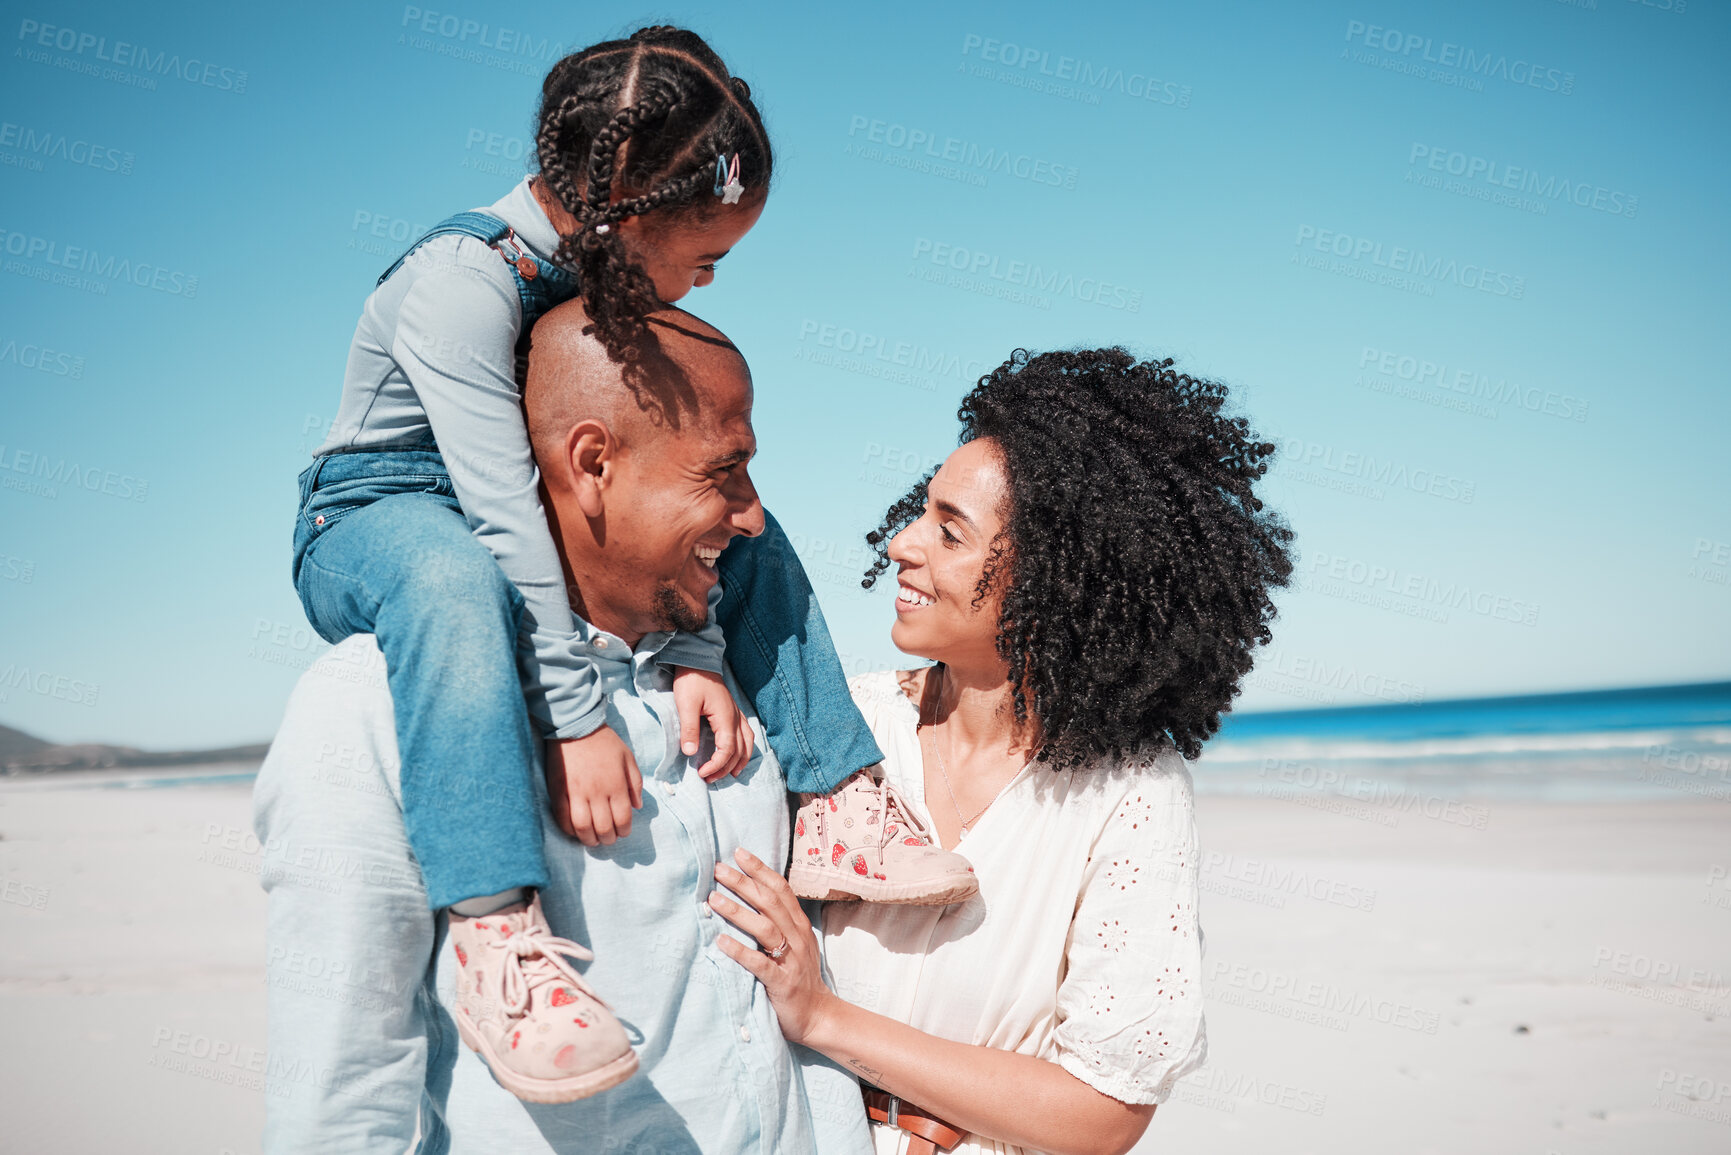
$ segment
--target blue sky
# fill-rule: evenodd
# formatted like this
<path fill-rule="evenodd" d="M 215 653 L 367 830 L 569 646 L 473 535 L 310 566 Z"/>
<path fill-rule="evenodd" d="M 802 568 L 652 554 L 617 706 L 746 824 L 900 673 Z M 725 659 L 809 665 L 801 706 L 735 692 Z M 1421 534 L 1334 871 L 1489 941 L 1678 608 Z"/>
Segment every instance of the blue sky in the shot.
<path fill-rule="evenodd" d="M 555 53 L 650 22 L 682 22 L 706 34 L 762 101 L 779 150 L 778 183 L 762 222 L 687 305 L 731 333 L 755 367 L 760 488 L 803 552 L 850 670 L 890 664 L 888 593 L 859 593 L 864 533 L 903 486 L 955 443 L 954 407 L 972 379 L 1017 348 L 1119 343 L 1227 382 L 1283 452 L 1267 492 L 1298 530 L 1301 574 L 1242 706 L 1268 710 L 1731 677 L 1731 410 L 1721 347 L 1727 309 L 1727 15 L 1708 4 L 1646 3 L 949 5 L 606 5 L 606 16 L 562 4 L 138 6 L 41 2 L 12 6 L 0 91 L 0 722 L 54 738 L 177 747 L 256 740 L 272 733 L 295 675 L 318 654 L 287 579 L 294 479 L 334 411 L 348 340 L 363 297 L 414 227 L 498 198 L 520 176 L 539 79 Z"/>

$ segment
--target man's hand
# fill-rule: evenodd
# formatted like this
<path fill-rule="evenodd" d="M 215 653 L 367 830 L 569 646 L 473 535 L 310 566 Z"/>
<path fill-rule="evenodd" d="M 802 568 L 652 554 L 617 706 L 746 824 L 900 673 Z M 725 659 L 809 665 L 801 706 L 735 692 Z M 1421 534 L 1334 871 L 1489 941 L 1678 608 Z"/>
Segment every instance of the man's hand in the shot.
<path fill-rule="evenodd" d="M 556 820 L 563 831 L 588 846 L 610 844 L 631 833 L 633 809 L 642 807 L 642 778 L 634 757 L 620 736 L 605 725 L 583 738 L 548 741 L 546 748 L 546 772 L 551 806 Z"/>
<path fill-rule="evenodd" d="M 699 751 L 700 721 L 707 720 L 716 739 L 713 756 L 697 771 L 704 781 L 713 782 L 728 774 L 738 775 L 748 763 L 754 748 L 753 732 L 719 675 L 701 670 L 678 668 L 673 681 L 673 698 L 680 725 L 682 753 L 692 757 Z"/>

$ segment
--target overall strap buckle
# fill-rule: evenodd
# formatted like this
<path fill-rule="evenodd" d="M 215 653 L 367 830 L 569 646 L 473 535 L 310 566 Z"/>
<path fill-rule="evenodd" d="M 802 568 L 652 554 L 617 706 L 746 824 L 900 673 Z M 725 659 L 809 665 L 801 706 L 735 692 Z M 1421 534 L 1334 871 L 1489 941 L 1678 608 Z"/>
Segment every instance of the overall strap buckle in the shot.
<path fill-rule="evenodd" d="M 500 253 L 506 261 L 514 265 L 520 276 L 525 280 L 534 280 L 539 274 L 539 268 L 533 256 L 516 236 L 514 229 L 507 227 L 505 234 L 493 244 L 494 249 Z"/>

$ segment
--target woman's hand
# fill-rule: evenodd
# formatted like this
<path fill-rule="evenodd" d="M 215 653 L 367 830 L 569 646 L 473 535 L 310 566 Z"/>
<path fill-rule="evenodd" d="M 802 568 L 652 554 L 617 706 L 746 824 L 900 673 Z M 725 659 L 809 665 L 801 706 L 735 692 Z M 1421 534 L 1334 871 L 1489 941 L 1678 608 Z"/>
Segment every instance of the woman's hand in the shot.
<path fill-rule="evenodd" d="M 762 981 L 788 1042 L 806 1043 L 816 1034 L 837 998 L 823 983 L 816 936 L 787 881 L 752 854 L 740 848 L 734 855 L 742 870 L 718 863 L 715 869 L 716 879 L 750 905 L 735 902 L 716 889 L 708 899 L 712 909 L 761 944 L 763 950 L 754 950 L 728 935 L 719 936 L 720 950 Z M 779 959 L 773 959 L 765 952 L 785 943 L 786 949 Z"/>

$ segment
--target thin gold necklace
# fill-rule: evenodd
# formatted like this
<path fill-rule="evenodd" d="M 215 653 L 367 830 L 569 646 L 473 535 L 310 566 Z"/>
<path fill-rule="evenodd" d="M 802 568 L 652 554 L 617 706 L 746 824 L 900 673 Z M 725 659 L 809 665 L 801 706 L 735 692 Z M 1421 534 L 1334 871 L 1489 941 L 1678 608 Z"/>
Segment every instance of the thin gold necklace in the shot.
<path fill-rule="evenodd" d="M 933 695 L 932 704 L 933 724 L 933 743 L 941 775 L 960 825 L 960 834 L 965 835 L 970 832 L 972 826 L 1007 790 L 1019 775 L 1014 775 L 1004 784 L 993 798 L 970 818 L 964 818 L 948 774 L 942 747 L 941 723 L 935 720 L 938 700 L 941 695 L 941 690 Z M 936 669 L 943 670 L 941 663 Z"/>

